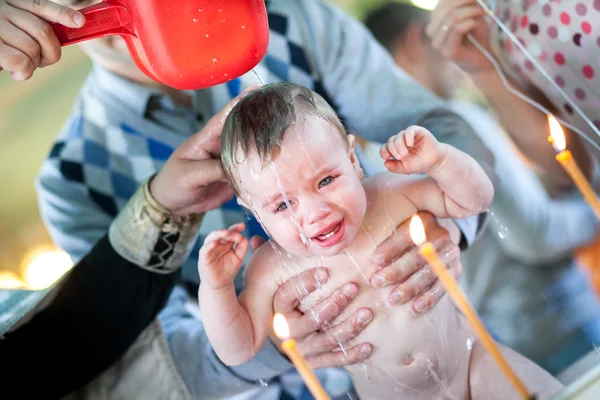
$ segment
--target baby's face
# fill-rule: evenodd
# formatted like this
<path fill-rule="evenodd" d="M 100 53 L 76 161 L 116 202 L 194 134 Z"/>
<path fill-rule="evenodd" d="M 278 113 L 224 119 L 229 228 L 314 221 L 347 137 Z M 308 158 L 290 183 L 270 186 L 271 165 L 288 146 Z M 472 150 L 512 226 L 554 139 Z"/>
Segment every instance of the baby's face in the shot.
<path fill-rule="evenodd" d="M 302 256 L 332 256 L 338 254 L 351 244 L 360 227 L 366 211 L 366 196 L 361 182 L 362 172 L 354 151 L 354 142 L 346 146 L 335 127 L 323 119 L 311 117 L 298 122 L 286 131 L 279 155 L 271 162 L 263 166 L 256 152 L 251 152 L 247 160 L 237 168 L 239 185 L 241 189 L 241 200 L 262 222 L 269 235 L 286 250 Z"/>

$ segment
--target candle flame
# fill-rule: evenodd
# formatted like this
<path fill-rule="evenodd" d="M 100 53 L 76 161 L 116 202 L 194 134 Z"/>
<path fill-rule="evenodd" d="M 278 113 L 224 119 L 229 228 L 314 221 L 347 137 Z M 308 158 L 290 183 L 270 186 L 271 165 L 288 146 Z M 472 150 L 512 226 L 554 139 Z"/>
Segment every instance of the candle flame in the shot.
<path fill-rule="evenodd" d="M 414 215 L 411 220 L 409 229 L 411 238 L 416 245 L 420 245 L 424 244 L 426 240 L 426 236 L 423 223 L 418 215 Z"/>
<path fill-rule="evenodd" d="M 273 325 L 274 331 L 277 336 L 280 340 L 286 340 L 290 335 L 289 326 L 285 318 L 282 314 L 276 313 L 273 319 Z"/>
<path fill-rule="evenodd" d="M 547 116 L 550 128 L 550 134 L 549 141 L 553 146 L 557 152 L 560 152 L 566 149 L 566 142 L 564 132 L 560 124 L 553 115 L 548 114 Z"/>

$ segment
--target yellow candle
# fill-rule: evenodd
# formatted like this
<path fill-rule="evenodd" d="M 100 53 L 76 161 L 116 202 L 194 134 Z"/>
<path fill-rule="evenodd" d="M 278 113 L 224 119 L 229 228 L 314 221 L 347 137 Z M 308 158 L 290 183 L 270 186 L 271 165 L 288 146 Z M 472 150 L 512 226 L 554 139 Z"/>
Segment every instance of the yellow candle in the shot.
<path fill-rule="evenodd" d="M 483 345 L 518 392 L 523 399 L 530 399 L 532 398 L 524 384 L 510 367 L 508 363 L 500 351 L 496 343 L 490 335 L 472 307 L 464 294 L 439 258 L 433 244 L 426 242 L 425 231 L 421 220 L 416 214 L 412 219 L 410 225 L 410 235 L 415 244 L 420 245 L 420 252 L 427 261 L 432 270 L 437 276 L 452 300 L 472 326 L 476 335 Z"/>
<path fill-rule="evenodd" d="M 585 201 L 590 205 L 598 218 L 600 219 L 600 203 L 594 191 L 574 159 L 571 152 L 568 150 L 562 150 L 556 157 L 557 160 L 563 167 L 569 175 L 583 196 Z"/>
<path fill-rule="evenodd" d="M 557 120 L 552 116 L 548 114 L 548 119 L 550 127 L 551 136 L 550 141 L 558 153 L 556 159 L 563 167 L 575 184 L 576 186 L 583 196 L 585 201 L 590 205 L 598 218 L 600 218 L 600 203 L 594 191 L 574 159 L 571 152 L 566 147 L 566 143 L 563 130 Z"/>
<path fill-rule="evenodd" d="M 295 340 L 289 338 L 289 329 L 286 319 L 280 314 L 276 314 L 273 322 L 275 333 L 283 341 L 281 345 L 282 349 L 294 365 L 296 369 L 311 393 L 316 400 L 330 400 L 329 396 L 324 389 L 305 359 L 298 350 Z"/>

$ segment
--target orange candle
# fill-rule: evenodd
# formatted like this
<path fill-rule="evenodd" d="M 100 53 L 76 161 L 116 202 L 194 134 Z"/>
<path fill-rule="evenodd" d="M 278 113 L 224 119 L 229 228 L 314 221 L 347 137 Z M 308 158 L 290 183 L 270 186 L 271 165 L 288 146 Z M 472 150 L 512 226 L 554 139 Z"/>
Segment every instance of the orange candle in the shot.
<path fill-rule="evenodd" d="M 513 370 L 512 370 L 493 339 L 489 334 L 464 294 L 439 258 L 433 245 L 427 241 L 423 224 L 419 216 L 416 215 L 412 217 L 410 225 L 410 232 L 411 238 L 416 245 L 420 246 L 420 253 L 426 260 L 433 271 L 440 280 L 446 291 L 450 296 L 455 304 L 463 314 L 472 326 L 476 335 L 488 352 L 496 362 L 502 371 L 513 385 L 523 399 L 532 399 L 526 387 Z"/>
<path fill-rule="evenodd" d="M 566 142 L 563 130 L 557 120 L 552 116 L 548 114 L 551 135 L 549 139 L 555 149 L 558 153 L 556 159 L 563 167 L 571 178 L 583 196 L 585 201 L 590 205 L 598 218 L 600 219 L 600 203 L 594 191 L 574 159 L 571 152 L 566 147 Z"/>
<path fill-rule="evenodd" d="M 275 333 L 282 342 L 281 347 L 285 353 L 294 365 L 304 382 L 315 399 L 316 400 L 330 400 L 329 396 L 324 389 L 305 359 L 298 350 L 295 340 L 289 338 L 289 327 L 285 318 L 280 314 L 276 314 L 273 321 L 274 329 Z"/>

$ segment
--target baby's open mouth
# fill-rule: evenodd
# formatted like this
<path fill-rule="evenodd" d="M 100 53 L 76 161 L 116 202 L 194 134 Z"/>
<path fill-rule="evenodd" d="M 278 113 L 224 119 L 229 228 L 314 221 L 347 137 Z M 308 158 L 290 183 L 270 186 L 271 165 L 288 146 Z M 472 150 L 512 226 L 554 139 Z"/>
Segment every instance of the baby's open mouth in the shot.
<path fill-rule="evenodd" d="M 325 240 L 333 236 L 333 235 L 339 231 L 340 225 L 339 223 L 335 225 L 334 229 L 327 233 L 319 235 L 315 238 L 318 240 Z"/>

